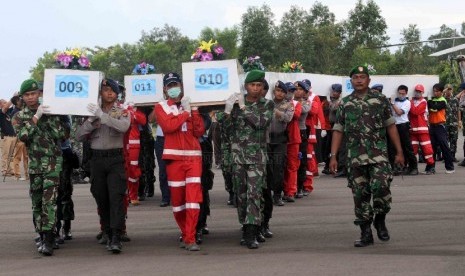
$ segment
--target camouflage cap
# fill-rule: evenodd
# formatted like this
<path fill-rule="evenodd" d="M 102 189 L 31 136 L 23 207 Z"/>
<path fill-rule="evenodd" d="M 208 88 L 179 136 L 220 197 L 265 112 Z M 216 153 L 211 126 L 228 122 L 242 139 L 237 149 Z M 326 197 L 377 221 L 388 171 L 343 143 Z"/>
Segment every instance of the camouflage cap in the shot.
<path fill-rule="evenodd" d="M 28 92 L 38 90 L 40 89 L 39 85 L 37 81 L 33 79 L 29 79 L 24 81 L 23 82 L 21 85 L 20 90 L 18 95 L 21 96 L 25 93 Z"/>
<path fill-rule="evenodd" d="M 369 76 L 369 72 L 367 67 L 365 66 L 358 65 L 360 66 L 356 66 L 350 71 L 349 76 L 352 77 L 352 75 L 357 74 L 365 74 Z"/>

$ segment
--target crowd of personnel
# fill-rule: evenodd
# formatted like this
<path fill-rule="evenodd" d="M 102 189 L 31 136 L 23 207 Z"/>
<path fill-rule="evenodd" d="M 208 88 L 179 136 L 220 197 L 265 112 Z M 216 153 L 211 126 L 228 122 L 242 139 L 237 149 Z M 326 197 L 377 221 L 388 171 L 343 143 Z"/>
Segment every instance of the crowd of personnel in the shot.
<path fill-rule="evenodd" d="M 49 107 L 41 103 L 43 88 L 33 79 L 25 80 L 10 101 L 0 100 L 0 125 L 2 137 L 2 175 L 20 181 L 29 180 L 34 228 L 38 235 L 35 240 L 39 252 L 48 257 L 66 240 L 72 240 L 71 223 L 74 218 L 73 183 L 90 181 L 90 190 L 96 202 L 99 221 L 98 242 L 114 253 L 122 252 L 122 242 L 130 241 L 126 227 L 128 207 L 140 205 L 147 197 L 153 197 L 155 188 L 155 158 L 158 164 L 158 178 L 161 195 L 160 207 L 171 207 L 180 232 L 179 247 L 198 252 L 204 235 L 209 233 L 207 218 L 210 214 L 209 194 L 214 182 L 213 164 L 221 171 L 229 197 L 226 204 L 236 207 L 242 231 L 239 243 L 250 249 L 258 249 L 260 243 L 274 236 L 270 229 L 273 208 L 293 204 L 296 200 L 309 197 L 319 176 L 319 165 L 324 166 L 321 173 L 346 178 L 354 196 L 355 224 L 361 227 L 361 236 L 354 245 L 362 248 L 373 243 L 372 223 L 381 241 L 388 241 L 390 237 L 385 221 L 392 202 L 390 184 L 395 175 L 419 175 L 418 162 L 426 162 L 425 174 L 436 174 L 436 161 L 444 160 L 445 172 L 451 174 L 455 172 L 458 132 L 461 127 L 465 131 L 461 115 L 465 110 L 465 82 L 455 94 L 452 86 L 438 83 L 429 89 L 418 83 L 410 100 L 407 96 L 410 88 L 400 83 L 395 99 L 382 95 L 383 84 L 370 85 L 369 71 L 365 66 L 357 66 L 349 72 L 354 92 L 343 98 L 341 83 L 331 84 L 328 96 L 318 96 L 312 89 L 312 82 L 307 79 L 294 82 L 278 81 L 270 86 L 266 80 L 264 71 L 254 70 L 247 73 L 244 83 L 245 93 L 232 94 L 226 101 L 223 109 L 193 106 L 184 92 L 181 76 L 174 72 L 163 75 L 164 100 L 151 107 L 137 107 L 125 101 L 125 87 L 108 77 L 101 82 L 98 103 L 90 103 L 86 108 L 92 116 L 51 115 Z M 425 94 L 431 90 L 433 94 L 429 100 Z M 457 165 L 465 166 L 465 159 Z"/>

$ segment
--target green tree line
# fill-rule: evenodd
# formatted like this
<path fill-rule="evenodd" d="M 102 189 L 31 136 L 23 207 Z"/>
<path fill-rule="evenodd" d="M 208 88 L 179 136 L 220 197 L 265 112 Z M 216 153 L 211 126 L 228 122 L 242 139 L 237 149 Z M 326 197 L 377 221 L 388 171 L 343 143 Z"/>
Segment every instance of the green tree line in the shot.
<path fill-rule="evenodd" d="M 346 19 L 337 23 L 329 7 L 317 1 L 309 10 L 293 5 L 283 16 L 278 26 L 274 22 L 274 14 L 268 5 L 249 7 L 242 16 L 240 24 L 222 29 L 206 27 L 202 29 L 197 39 L 192 39 L 182 34 L 181 30 L 167 24 L 161 27 L 155 27 L 148 32 L 142 31 L 140 40 L 133 44 L 126 43 L 105 47 L 83 45 L 92 63 L 91 69 L 101 71 L 111 78 L 123 80 L 125 75 L 131 74 L 135 65 L 143 61 L 156 66 L 156 73 L 165 73 L 171 71 L 181 72 L 181 63 L 189 60 L 201 40 L 216 40 L 225 48 L 225 58 L 238 59 L 241 63 L 246 56 L 259 55 L 268 71 L 280 71 L 283 63 L 287 61 L 299 61 L 303 64 L 305 72 L 313 73 L 345 75 L 356 64 L 372 64 L 378 74 L 389 75 L 416 74 L 428 74 L 439 75 L 442 82 L 456 84 L 460 83 L 454 64 L 447 55 L 439 57 L 427 57 L 430 54 L 465 42 L 465 21 L 459 31 L 442 24 L 438 33 L 430 36 L 427 40 L 456 37 L 460 38 L 448 40 L 437 40 L 426 43 L 412 43 L 420 40 L 421 33 L 417 25 L 411 24 L 401 31 L 402 41 L 407 44 L 392 48 L 385 47 L 389 40 L 386 32 L 388 27 L 379 7 L 374 0 L 358 0 Z M 56 66 L 54 58 L 58 50 L 45 53 L 30 70 L 32 77 L 39 80 L 43 80 L 44 69 Z"/>

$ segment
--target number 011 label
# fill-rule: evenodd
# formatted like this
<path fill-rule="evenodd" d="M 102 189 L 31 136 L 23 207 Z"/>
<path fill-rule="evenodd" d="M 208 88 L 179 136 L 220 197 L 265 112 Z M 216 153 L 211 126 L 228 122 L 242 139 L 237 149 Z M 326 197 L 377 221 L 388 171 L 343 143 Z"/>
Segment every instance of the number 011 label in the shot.
<path fill-rule="evenodd" d="M 83 75 L 56 75 L 55 80 L 55 97 L 68 98 L 88 98 L 89 94 L 89 76 Z"/>
<path fill-rule="evenodd" d="M 137 96 L 144 96 L 155 95 L 156 93 L 156 83 L 155 79 L 133 79 L 131 83 L 132 87 L 132 95 Z"/>
<path fill-rule="evenodd" d="M 200 68 L 195 70 L 195 88 L 197 91 L 208 90 L 229 90 L 229 77 L 228 68 Z"/>

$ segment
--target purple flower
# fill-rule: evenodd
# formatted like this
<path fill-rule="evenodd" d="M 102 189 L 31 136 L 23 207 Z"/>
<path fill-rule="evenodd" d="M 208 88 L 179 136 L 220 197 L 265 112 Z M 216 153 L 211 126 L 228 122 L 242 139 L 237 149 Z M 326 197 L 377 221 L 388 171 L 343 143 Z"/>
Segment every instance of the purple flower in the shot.
<path fill-rule="evenodd" d="M 60 55 L 58 60 L 61 66 L 65 67 L 66 69 L 73 60 L 73 57 L 69 55 L 63 54 L 64 55 Z"/>
<path fill-rule="evenodd" d="M 223 47 L 219 46 L 214 48 L 214 52 L 218 55 L 220 55 L 224 54 L 224 50 Z"/>
<path fill-rule="evenodd" d="M 147 66 L 146 62 L 142 62 L 141 64 L 140 62 L 140 67 L 142 68 L 146 68 L 146 64 Z"/>
<path fill-rule="evenodd" d="M 78 61 L 79 65 L 82 67 L 86 68 L 90 66 L 90 64 L 89 59 L 85 56 L 81 56 Z"/>
<path fill-rule="evenodd" d="M 200 61 L 211 61 L 213 60 L 213 56 L 212 53 L 206 52 L 208 53 L 202 53 L 200 59 Z"/>

